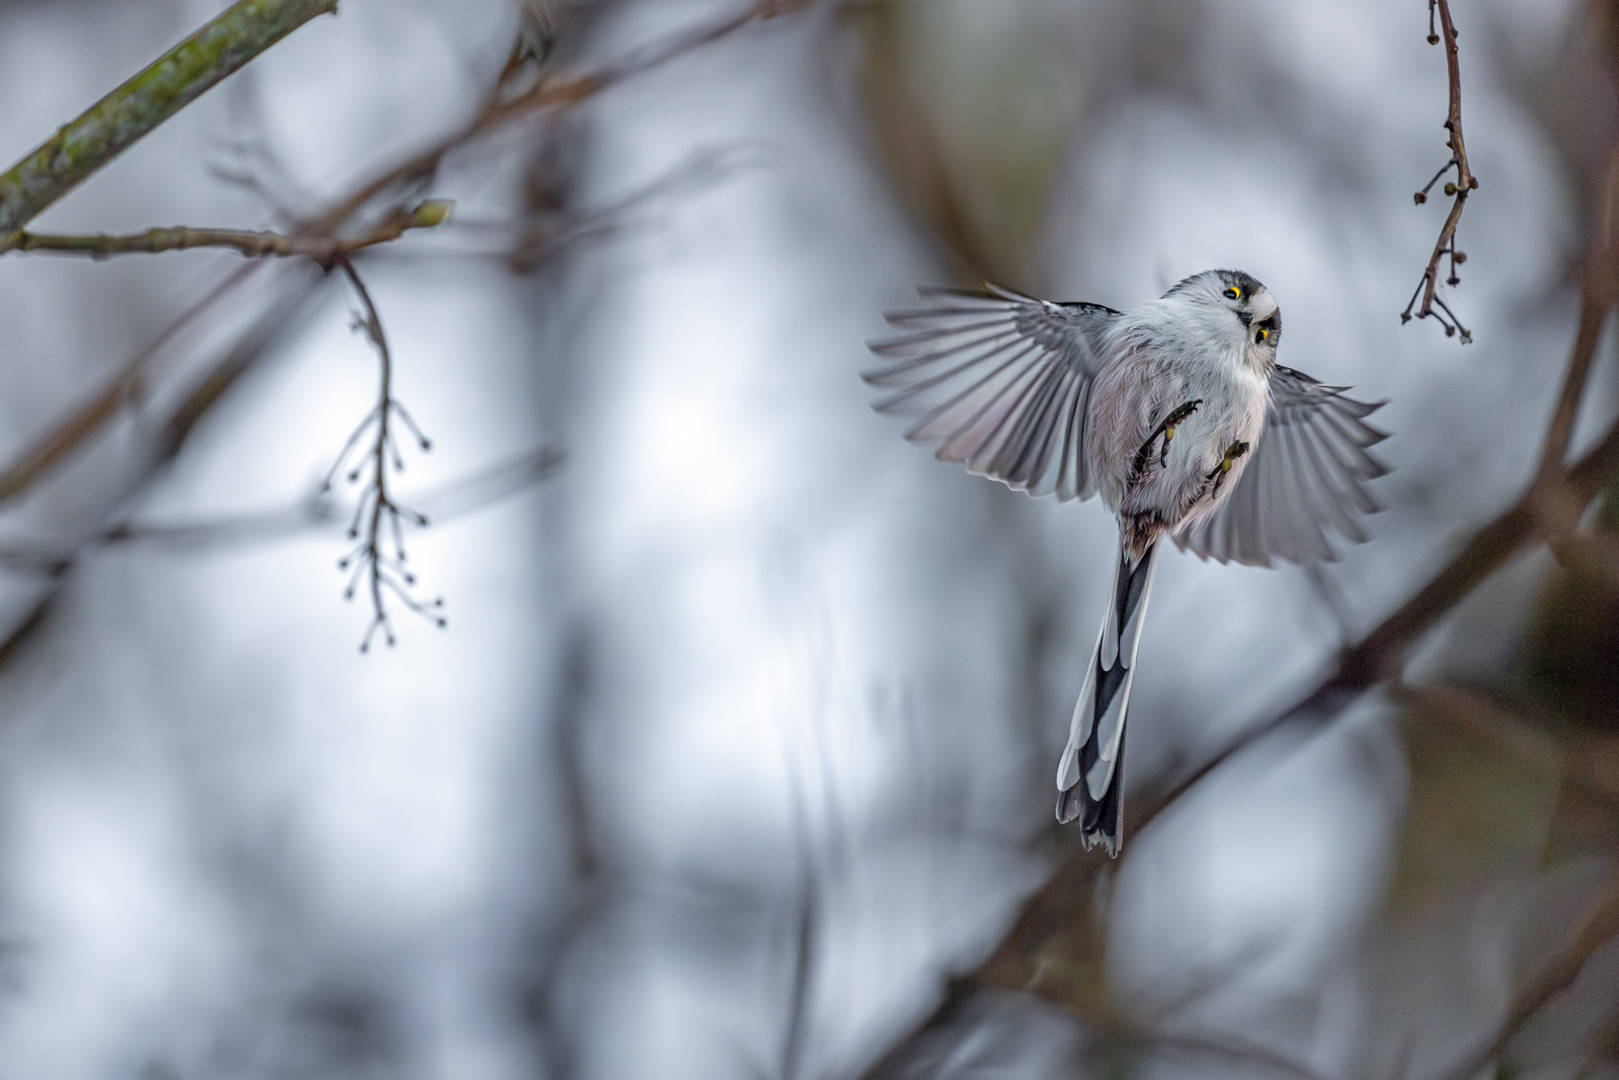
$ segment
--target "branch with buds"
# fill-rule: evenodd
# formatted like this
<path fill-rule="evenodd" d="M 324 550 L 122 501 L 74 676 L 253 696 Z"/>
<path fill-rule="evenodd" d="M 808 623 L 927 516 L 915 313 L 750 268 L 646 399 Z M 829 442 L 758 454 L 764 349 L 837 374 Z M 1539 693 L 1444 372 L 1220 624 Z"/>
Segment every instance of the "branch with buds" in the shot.
<path fill-rule="evenodd" d="M 1456 31 L 1447 0 L 1429 0 L 1430 29 L 1427 41 L 1431 44 L 1445 43 L 1449 88 L 1449 110 L 1445 125 L 1451 157 L 1425 186 L 1413 195 L 1415 204 L 1423 205 L 1435 183 L 1455 169 L 1455 179 L 1446 181 L 1442 190 L 1453 201 L 1420 282 L 1401 317 L 1402 324 L 1414 318 L 1436 318 L 1448 337 L 1459 333 L 1462 344 L 1472 343 L 1471 333 L 1438 294 L 1440 263 L 1449 257 L 1449 273 L 1444 283 L 1453 288 L 1460 283 L 1457 267 L 1466 262 L 1466 254 L 1456 248 L 1456 233 L 1468 195 L 1479 187 L 1479 181 L 1471 171 L 1462 130 L 1460 74 Z M 1437 13 L 1439 30 L 1434 29 Z"/>

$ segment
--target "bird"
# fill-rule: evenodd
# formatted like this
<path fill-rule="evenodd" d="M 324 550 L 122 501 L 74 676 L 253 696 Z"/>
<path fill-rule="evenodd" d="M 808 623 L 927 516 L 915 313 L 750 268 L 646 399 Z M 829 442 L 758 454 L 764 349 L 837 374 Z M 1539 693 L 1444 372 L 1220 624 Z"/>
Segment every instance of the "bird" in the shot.
<path fill-rule="evenodd" d="M 878 392 L 875 410 L 916 417 L 904 437 L 936 449 L 936 457 L 1033 495 L 1080 501 L 1096 494 L 1119 522 L 1111 595 L 1057 769 L 1056 817 L 1065 824 L 1078 820 L 1086 850 L 1100 843 L 1115 858 L 1121 848 L 1125 719 L 1158 550 L 1164 537 L 1204 559 L 1258 566 L 1332 560 L 1334 535 L 1359 543 L 1369 539 L 1360 518 L 1379 509 L 1367 485 L 1389 470 L 1369 450 L 1388 436 L 1365 419 L 1387 402 L 1362 402 L 1276 361 L 1283 328 L 1279 306 L 1268 288 L 1247 272 L 1218 268 L 1190 275 L 1158 298 L 1122 312 L 1097 303 L 1046 301 L 986 283 L 977 291 L 922 287 L 923 307 L 885 313 L 900 334 L 867 342 L 879 364 L 861 375 Z"/>

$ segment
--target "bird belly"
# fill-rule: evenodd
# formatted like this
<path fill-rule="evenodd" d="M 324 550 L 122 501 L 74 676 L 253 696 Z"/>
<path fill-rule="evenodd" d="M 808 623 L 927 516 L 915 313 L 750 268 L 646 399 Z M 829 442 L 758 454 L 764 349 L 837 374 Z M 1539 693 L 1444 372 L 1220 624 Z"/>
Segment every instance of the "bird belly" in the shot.
<path fill-rule="evenodd" d="M 1098 464 L 1098 481 L 1104 500 L 1123 520 L 1154 532 L 1175 531 L 1212 510 L 1227 495 L 1247 461 L 1247 453 L 1237 457 L 1222 477 L 1223 463 L 1237 444 L 1256 445 L 1263 422 L 1268 394 L 1267 380 L 1240 363 L 1200 366 L 1135 356 L 1098 379 L 1098 407 L 1093 418 L 1092 461 Z M 1158 430 L 1167 416 L 1194 401 L 1198 403 L 1192 414 L 1176 424 L 1166 447 Z"/>

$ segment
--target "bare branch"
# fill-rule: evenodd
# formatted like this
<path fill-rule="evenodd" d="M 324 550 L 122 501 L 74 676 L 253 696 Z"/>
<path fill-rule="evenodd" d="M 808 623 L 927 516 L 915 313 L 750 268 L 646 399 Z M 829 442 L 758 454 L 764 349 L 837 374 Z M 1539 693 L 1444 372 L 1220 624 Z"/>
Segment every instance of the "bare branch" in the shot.
<path fill-rule="evenodd" d="M 1480 186 L 1477 177 L 1471 172 L 1462 131 L 1461 110 L 1461 88 L 1456 30 L 1450 13 L 1448 0 L 1429 0 L 1430 30 L 1428 41 L 1433 45 L 1441 42 L 1441 33 L 1435 31 L 1434 21 L 1436 10 L 1445 48 L 1449 89 L 1449 108 L 1446 122 L 1451 158 L 1413 198 L 1418 205 L 1424 203 L 1431 188 L 1454 167 L 1457 178 L 1444 184 L 1444 193 L 1454 199 L 1417 289 L 1401 317 L 1402 323 L 1418 318 L 1436 318 L 1444 328 L 1448 337 L 1459 332 L 1462 344 L 1471 343 L 1471 334 L 1437 294 L 1441 260 L 1449 256 L 1449 273 L 1445 283 L 1453 287 L 1460 283 L 1456 268 L 1466 261 L 1466 255 L 1455 247 L 1455 235 L 1469 194 Z"/>
<path fill-rule="evenodd" d="M 411 230 L 436 227 L 448 220 L 451 205 L 445 200 L 425 200 L 410 211 L 398 210 L 363 235 L 343 239 L 329 234 L 296 233 L 179 227 L 150 229 L 136 234 L 57 235 L 20 232 L 15 239 L 15 250 L 87 255 L 99 259 L 121 254 L 154 253 L 205 248 L 229 248 L 249 257 L 308 257 L 326 269 L 365 248 L 393 241 Z"/>
<path fill-rule="evenodd" d="M 336 12 L 337 0 L 241 0 L 65 126 L 0 177 L 0 253 L 14 246 L 20 229 L 35 216 L 192 101 L 316 15 Z"/>

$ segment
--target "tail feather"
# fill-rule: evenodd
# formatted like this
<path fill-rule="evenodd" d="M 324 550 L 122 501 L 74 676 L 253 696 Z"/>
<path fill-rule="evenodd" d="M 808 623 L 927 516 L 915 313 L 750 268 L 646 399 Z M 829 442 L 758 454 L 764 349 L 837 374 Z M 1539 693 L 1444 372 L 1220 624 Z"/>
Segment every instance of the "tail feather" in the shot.
<path fill-rule="evenodd" d="M 1126 537 L 1121 533 L 1112 597 L 1072 720 L 1070 736 L 1057 771 L 1057 818 L 1064 823 L 1079 819 L 1086 848 L 1100 842 L 1115 856 L 1121 843 L 1122 761 L 1126 712 L 1134 674 L 1135 660 L 1156 560 L 1157 543 L 1150 544 L 1138 562 L 1131 559 Z"/>

